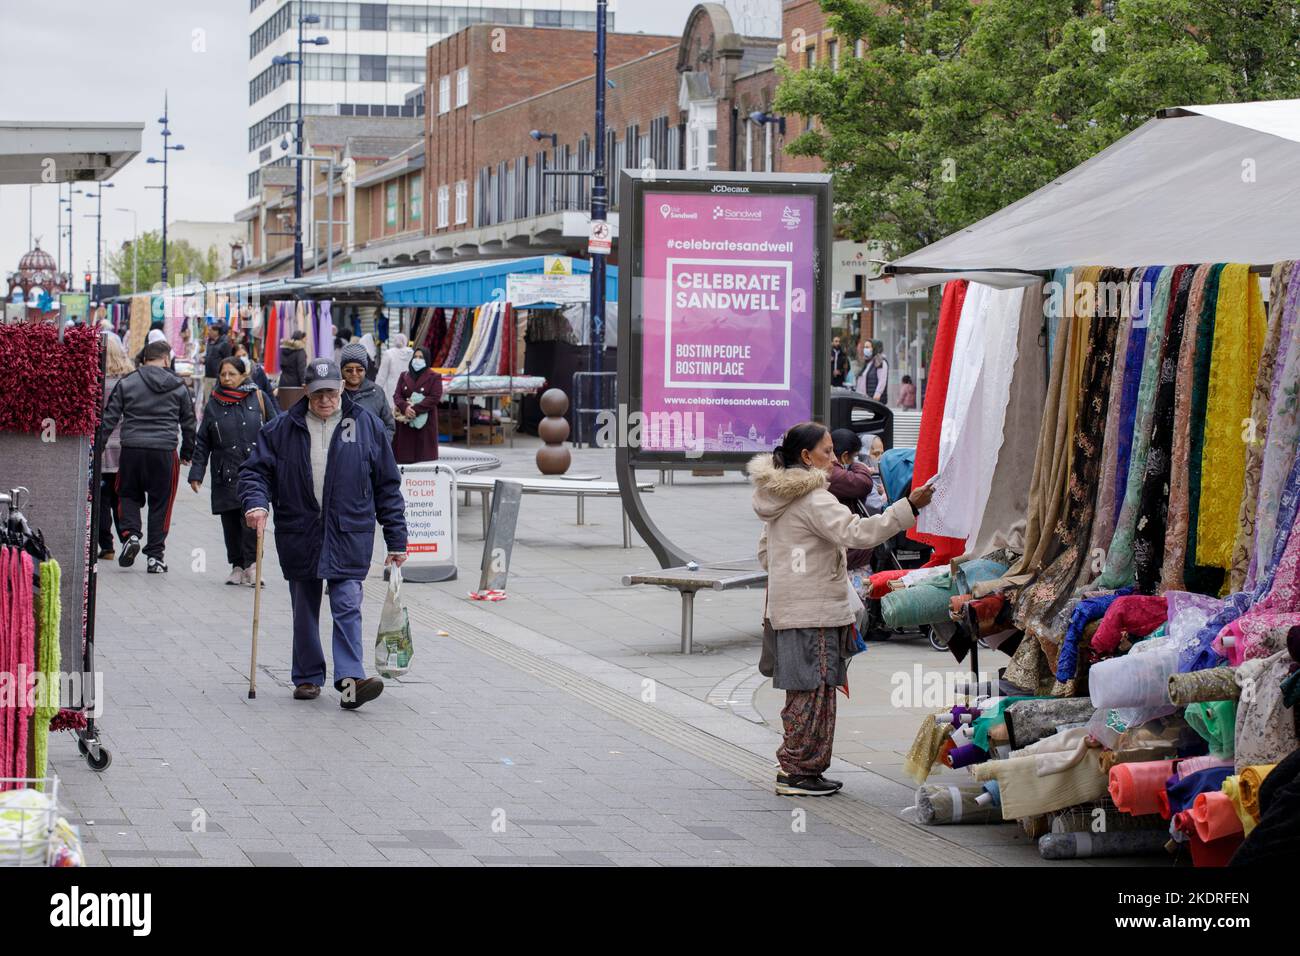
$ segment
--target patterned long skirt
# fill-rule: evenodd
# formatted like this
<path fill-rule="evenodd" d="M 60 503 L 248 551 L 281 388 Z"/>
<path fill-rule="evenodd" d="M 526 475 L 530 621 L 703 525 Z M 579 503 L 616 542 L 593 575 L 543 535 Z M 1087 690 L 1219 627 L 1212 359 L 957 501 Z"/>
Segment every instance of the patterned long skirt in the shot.
<path fill-rule="evenodd" d="M 822 683 L 813 691 L 787 691 L 787 702 L 781 713 L 785 740 L 776 753 L 781 770 L 788 775 L 818 776 L 828 768 L 831 760 L 836 714 L 836 688 L 826 683 Z"/>

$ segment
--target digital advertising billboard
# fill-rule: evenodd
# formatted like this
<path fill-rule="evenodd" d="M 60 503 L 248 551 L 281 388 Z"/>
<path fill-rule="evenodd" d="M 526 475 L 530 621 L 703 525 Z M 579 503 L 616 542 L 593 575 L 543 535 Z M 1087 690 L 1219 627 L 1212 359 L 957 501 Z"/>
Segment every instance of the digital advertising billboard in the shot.
<path fill-rule="evenodd" d="M 636 426 L 633 457 L 657 462 L 744 461 L 757 451 L 770 450 L 790 424 L 826 417 L 829 389 L 824 361 L 815 361 L 828 351 L 828 292 L 825 281 L 829 241 L 829 185 L 825 176 L 672 173 L 651 179 L 623 173 L 620 339 L 631 347 L 620 349 L 620 396 L 627 396 L 627 414 Z"/>

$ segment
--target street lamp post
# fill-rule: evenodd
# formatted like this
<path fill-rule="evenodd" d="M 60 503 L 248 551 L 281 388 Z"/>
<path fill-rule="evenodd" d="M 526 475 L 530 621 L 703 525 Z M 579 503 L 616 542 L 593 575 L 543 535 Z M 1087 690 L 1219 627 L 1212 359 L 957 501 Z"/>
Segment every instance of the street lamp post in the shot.
<path fill-rule="evenodd" d="M 99 183 L 99 189 L 93 196 L 97 201 L 97 212 L 93 214 L 87 214 L 87 218 L 93 218 L 97 219 L 96 233 L 97 249 L 95 279 L 95 289 L 91 291 L 96 294 L 102 287 L 102 191 L 107 188 L 114 188 L 115 184 L 111 183 Z M 92 297 L 97 299 L 97 295 Z"/>
<path fill-rule="evenodd" d="M 596 134 L 591 205 L 591 219 L 593 224 L 607 219 L 607 188 L 605 168 L 606 119 L 606 26 L 607 0 L 597 0 L 596 29 L 595 123 Z M 592 315 L 591 360 L 593 389 L 596 393 L 591 408 L 600 408 L 599 395 L 603 357 L 606 284 L 606 255 L 602 253 L 591 253 L 591 309 Z M 596 444 L 595 432 L 593 428 L 592 447 Z"/>
<path fill-rule="evenodd" d="M 303 46 L 307 44 L 322 46 L 328 44 L 328 38 L 320 36 L 310 40 L 303 39 L 303 26 L 307 24 L 318 24 L 321 18 L 316 14 L 306 14 L 298 17 L 297 57 L 276 56 L 271 60 L 274 65 L 294 65 L 298 66 L 297 81 L 296 146 L 300 158 L 304 149 L 303 116 L 303 67 L 304 63 Z M 294 243 L 294 278 L 301 278 L 303 263 L 302 214 L 303 171 L 303 159 L 299 158 L 296 168 Z"/>
<path fill-rule="evenodd" d="M 324 163 L 327 167 L 326 201 L 327 205 L 326 219 L 314 226 L 326 226 L 326 249 L 327 281 L 332 281 L 333 230 L 336 225 L 346 225 L 349 220 L 334 220 L 334 201 L 333 184 L 337 167 L 331 154 L 321 157 L 297 153 L 288 156 L 300 164 L 306 162 Z M 313 269 L 318 266 L 318 250 L 314 250 L 313 261 Z M 313 233 L 313 244 L 315 248 L 315 237 Z"/>
<path fill-rule="evenodd" d="M 133 220 L 132 263 L 132 293 L 138 291 L 137 284 L 138 237 L 138 219 L 136 210 L 123 207 L 116 207 L 117 211 L 123 211 L 131 213 Z"/>
<path fill-rule="evenodd" d="M 68 198 L 60 198 L 60 209 L 64 203 L 68 208 L 68 223 L 67 227 L 68 243 L 69 265 L 67 272 L 70 291 L 75 289 L 75 280 L 74 275 L 75 265 L 73 239 L 73 195 L 82 194 L 81 190 L 72 188 L 70 182 Z"/>
<path fill-rule="evenodd" d="M 169 110 L 167 96 L 165 92 L 164 113 L 157 121 L 162 125 L 163 149 L 163 158 L 160 160 L 154 157 L 148 157 L 147 164 L 154 164 L 161 163 L 163 167 L 162 202 L 162 223 L 161 280 L 164 285 L 168 282 L 167 229 L 168 169 L 168 151 L 181 151 L 185 148 L 182 144 L 170 145 L 168 139 L 172 135 L 169 126 Z"/>

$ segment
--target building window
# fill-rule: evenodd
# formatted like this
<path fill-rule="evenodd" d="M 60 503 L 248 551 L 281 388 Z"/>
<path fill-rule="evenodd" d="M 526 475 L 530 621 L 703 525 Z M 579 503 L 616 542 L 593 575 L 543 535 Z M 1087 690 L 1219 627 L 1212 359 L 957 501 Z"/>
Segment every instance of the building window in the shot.
<path fill-rule="evenodd" d="M 423 189 L 423 181 L 422 174 L 418 173 L 409 178 L 409 220 L 414 223 L 419 223 L 422 219 Z"/>
<path fill-rule="evenodd" d="M 387 31 L 388 27 L 388 9 L 386 4 L 379 4 L 361 3 L 359 12 L 360 16 L 359 25 L 360 30 Z"/>
<path fill-rule="evenodd" d="M 855 40 L 854 49 L 854 56 L 860 58 L 865 54 L 865 40 L 861 39 Z"/>
<path fill-rule="evenodd" d="M 534 25 L 540 27 L 558 27 L 563 25 L 562 13 L 559 11 L 536 10 L 533 15 L 534 19 Z"/>
<path fill-rule="evenodd" d="M 449 224 L 449 217 L 450 195 L 449 187 L 445 185 L 439 185 L 437 192 L 437 228 L 446 228 Z"/>
<path fill-rule="evenodd" d="M 398 186 L 395 181 L 386 185 L 386 203 L 385 222 L 388 227 L 396 227 L 397 223 L 398 209 Z"/>
<path fill-rule="evenodd" d="M 839 67 L 839 42 L 835 39 L 831 39 L 827 41 L 827 53 L 831 71 L 837 71 Z"/>
<path fill-rule="evenodd" d="M 456 71 L 456 107 L 460 108 L 468 105 L 469 97 L 469 71 L 468 67 L 462 67 Z"/>
<path fill-rule="evenodd" d="M 380 55 L 359 55 L 359 81 L 384 82 L 387 78 L 387 69 L 386 56 Z"/>
<path fill-rule="evenodd" d="M 691 103 L 689 108 L 687 130 L 687 168 L 691 170 L 710 170 L 716 168 L 717 126 L 716 119 L 716 102 Z"/>
<path fill-rule="evenodd" d="M 455 186 L 455 224 L 466 224 L 468 217 L 468 185 L 467 181 L 463 180 L 457 182 Z"/>
<path fill-rule="evenodd" d="M 806 59 L 805 64 L 806 68 L 811 69 L 817 65 L 817 50 L 815 44 L 811 44 L 807 46 L 805 55 Z"/>
<path fill-rule="evenodd" d="M 451 79 L 450 75 L 442 75 L 439 80 L 439 105 L 438 110 L 439 114 L 445 114 L 451 110 Z"/>

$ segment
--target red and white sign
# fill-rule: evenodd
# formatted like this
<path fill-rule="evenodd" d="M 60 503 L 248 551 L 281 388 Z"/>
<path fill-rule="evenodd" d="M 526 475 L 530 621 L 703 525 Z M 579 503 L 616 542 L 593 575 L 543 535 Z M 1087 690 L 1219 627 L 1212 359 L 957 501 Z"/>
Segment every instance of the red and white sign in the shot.
<path fill-rule="evenodd" d="M 612 232 L 610 224 L 607 220 L 592 220 L 590 224 L 588 254 L 598 254 L 609 255 L 612 250 Z"/>

